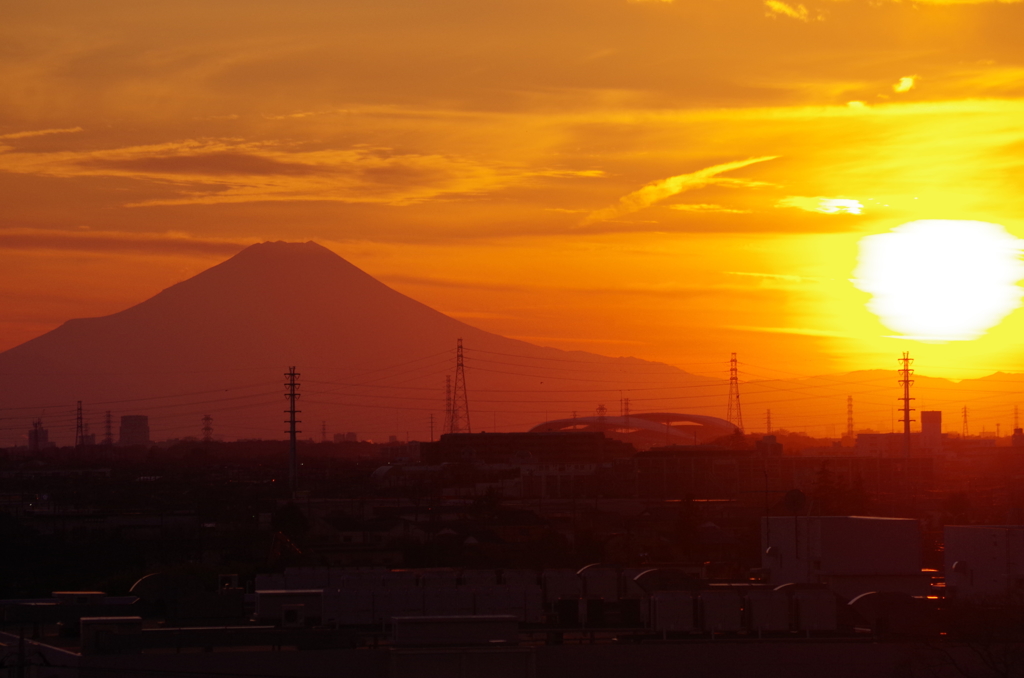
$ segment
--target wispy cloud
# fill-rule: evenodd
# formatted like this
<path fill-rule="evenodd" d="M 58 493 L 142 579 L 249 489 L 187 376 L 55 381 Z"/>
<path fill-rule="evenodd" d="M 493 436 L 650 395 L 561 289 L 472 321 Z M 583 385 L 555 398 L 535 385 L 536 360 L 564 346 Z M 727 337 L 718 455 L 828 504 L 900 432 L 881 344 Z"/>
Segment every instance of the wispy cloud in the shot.
<path fill-rule="evenodd" d="M 0 229 L 0 250 L 35 250 L 114 253 L 123 252 L 166 255 L 173 254 L 224 256 L 233 255 L 254 241 L 250 239 L 245 241 L 219 238 L 199 238 L 183 233 L 134 233 L 114 231 L 71 230 L 20 228 Z"/>
<path fill-rule="evenodd" d="M 731 275 L 757 278 L 777 281 L 792 282 L 817 281 L 819 278 L 814 278 L 794 275 L 782 274 L 774 274 L 753 272 L 731 271 L 726 271 L 726 275 Z"/>
<path fill-rule="evenodd" d="M 1024 1 L 1024 0 L 914 0 L 917 2 L 924 4 L 934 4 L 943 5 L 964 4 L 1014 4 Z M 894 2 L 898 2 L 901 0 L 890 0 Z"/>
<path fill-rule="evenodd" d="M 603 176 L 601 171 L 518 166 L 510 163 L 498 165 L 456 154 L 399 152 L 389 148 L 362 146 L 339 149 L 306 150 L 281 142 L 246 142 L 230 139 L 202 139 L 141 146 L 84 151 L 63 151 L 36 153 L 7 152 L 0 155 L 0 171 L 65 178 L 88 177 L 119 177 L 157 183 L 166 190 L 163 196 L 132 203 L 128 206 L 241 203 L 259 201 L 331 201 L 407 205 L 451 195 L 478 195 L 535 180 Z"/>
<path fill-rule="evenodd" d="M 765 6 L 767 7 L 769 16 L 783 16 L 805 22 L 812 20 L 808 10 L 803 4 L 790 5 L 780 0 L 765 0 Z"/>
<path fill-rule="evenodd" d="M 781 334 L 788 334 L 818 337 L 833 337 L 840 338 L 848 336 L 839 332 L 810 328 L 782 327 L 733 326 L 728 326 L 728 329 L 750 332 Z"/>
<path fill-rule="evenodd" d="M 842 213 L 853 214 L 862 214 L 864 209 L 862 203 L 854 199 L 821 197 L 789 196 L 778 201 L 776 207 L 791 207 L 813 212 L 828 214 L 838 214 Z"/>
<path fill-rule="evenodd" d="M 36 130 L 11 133 L 0 135 L 0 139 L 7 140 L 12 140 L 33 137 L 55 134 L 62 134 L 82 132 L 84 128 L 78 127 L 72 128 L 63 128 Z"/>
<path fill-rule="evenodd" d="M 917 76 L 915 75 L 901 77 L 892 87 L 894 92 L 899 93 L 904 93 L 909 91 L 915 87 Z"/>
<path fill-rule="evenodd" d="M 620 199 L 615 205 L 592 212 L 582 221 L 583 225 L 610 220 L 642 210 L 660 201 L 686 191 L 704 187 L 713 184 L 750 186 L 746 180 L 717 180 L 716 175 L 774 159 L 779 156 L 764 156 L 716 165 L 687 174 L 678 175 L 650 183 Z"/>
<path fill-rule="evenodd" d="M 670 209 L 680 211 L 702 213 L 732 213 L 743 214 L 750 213 L 750 210 L 730 208 L 715 204 L 690 204 L 685 203 L 681 204 L 668 205 Z"/>

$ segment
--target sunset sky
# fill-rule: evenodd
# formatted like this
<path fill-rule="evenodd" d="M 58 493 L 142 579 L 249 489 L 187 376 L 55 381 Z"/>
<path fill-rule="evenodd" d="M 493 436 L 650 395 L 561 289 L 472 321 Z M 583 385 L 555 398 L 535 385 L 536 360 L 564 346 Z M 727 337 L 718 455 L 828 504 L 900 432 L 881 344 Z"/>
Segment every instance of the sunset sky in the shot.
<path fill-rule="evenodd" d="M 1024 238 L 1024 2 L 666 0 L 188 2 L 5 2 L 0 27 L 0 351 L 76 318 L 122 310 L 260 240 L 318 241 L 388 285 L 447 314 L 493 332 L 549 346 L 664 361 L 697 373 L 720 375 L 734 350 L 748 363 L 799 375 L 895 366 L 901 351 L 912 351 L 919 373 L 957 378 L 1024 369 L 1024 308 L 977 339 L 938 343 L 898 337 L 866 308 L 870 295 L 853 285 L 860 239 L 921 219 L 991 221 Z M 950 279 L 965 272 L 952 260 Z"/>

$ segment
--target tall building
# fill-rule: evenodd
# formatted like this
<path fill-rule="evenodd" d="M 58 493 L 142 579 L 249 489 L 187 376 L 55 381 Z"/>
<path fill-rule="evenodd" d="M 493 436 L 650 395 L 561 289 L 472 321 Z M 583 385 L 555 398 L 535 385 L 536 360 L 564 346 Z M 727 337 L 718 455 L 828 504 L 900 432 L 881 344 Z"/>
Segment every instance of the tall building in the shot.
<path fill-rule="evenodd" d="M 27 431 L 30 451 L 38 451 L 45 448 L 50 447 L 48 436 L 48 429 L 43 428 L 41 419 L 33 420 L 33 427 Z"/>
<path fill-rule="evenodd" d="M 123 415 L 121 419 L 118 444 L 123 446 L 140 445 L 148 445 L 150 442 L 150 433 L 148 420 L 148 416 L 144 415 Z"/>
<path fill-rule="evenodd" d="M 923 453 L 927 455 L 933 455 L 942 451 L 942 411 L 921 411 L 921 425 L 920 448 Z"/>

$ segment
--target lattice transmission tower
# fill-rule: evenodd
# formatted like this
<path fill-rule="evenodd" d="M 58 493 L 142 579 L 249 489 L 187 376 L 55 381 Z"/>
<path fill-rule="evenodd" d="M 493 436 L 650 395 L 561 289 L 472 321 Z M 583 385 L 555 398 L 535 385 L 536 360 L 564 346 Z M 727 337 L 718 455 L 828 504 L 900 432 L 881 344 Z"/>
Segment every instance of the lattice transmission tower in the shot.
<path fill-rule="evenodd" d="M 903 396 L 897 399 L 903 401 L 903 419 L 899 420 L 904 424 L 904 457 L 909 458 L 911 445 L 911 422 L 915 420 L 910 418 L 910 413 L 915 410 L 910 407 L 910 401 L 915 399 L 910 396 L 910 388 L 914 382 L 911 378 L 914 372 L 910 366 L 913 362 L 913 359 L 909 357 L 909 352 L 904 352 L 901 358 L 897 360 L 902 364 L 899 370 L 900 376 L 899 384 L 903 387 Z"/>
<path fill-rule="evenodd" d="M 451 417 L 449 433 L 470 433 L 471 429 L 467 390 L 466 386 L 464 357 L 462 340 L 460 337 L 457 344 L 456 367 L 451 403 Z"/>
<path fill-rule="evenodd" d="M 847 397 L 847 437 L 851 439 L 854 437 L 854 427 L 853 404 L 852 394 Z"/>
<path fill-rule="evenodd" d="M 726 419 L 735 426 L 742 433 L 744 429 L 740 401 L 737 354 L 732 352 L 730 363 L 730 374 L 727 413 Z"/>
<path fill-rule="evenodd" d="M 202 424 L 201 433 L 203 442 L 208 443 L 213 441 L 213 419 L 211 415 L 207 414 L 202 417 Z"/>
<path fill-rule="evenodd" d="M 296 419 L 296 415 L 302 411 L 296 409 L 297 400 L 301 397 L 298 391 L 300 385 L 297 381 L 300 375 L 292 365 L 284 376 L 287 380 L 284 385 L 286 390 L 284 396 L 289 402 L 289 408 L 284 412 L 290 416 L 285 423 L 289 424 L 289 429 L 285 432 L 289 433 L 289 490 L 293 496 L 297 485 L 297 434 L 301 432 L 296 427 L 301 421 Z"/>

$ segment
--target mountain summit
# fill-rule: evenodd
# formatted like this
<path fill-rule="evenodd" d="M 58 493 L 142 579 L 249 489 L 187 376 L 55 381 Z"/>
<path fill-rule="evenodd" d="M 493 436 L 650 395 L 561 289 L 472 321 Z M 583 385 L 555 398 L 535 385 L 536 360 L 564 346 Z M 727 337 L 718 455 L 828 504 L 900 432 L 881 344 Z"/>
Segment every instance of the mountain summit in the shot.
<path fill-rule="evenodd" d="M 618 398 L 617 390 L 653 380 L 691 383 L 694 377 L 664 364 L 540 347 L 480 330 L 443 314 L 392 289 L 317 243 L 266 242 L 248 247 L 231 258 L 132 307 L 109 316 L 71 320 L 52 331 L 0 354 L 1 401 L 7 437 L 27 429 L 30 419 L 42 416 L 54 439 L 66 444 L 75 401 L 82 400 L 96 432 L 103 412 L 150 415 L 154 439 L 198 434 L 202 414 L 212 414 L 218 436 L 281 438 L 282 373 L 293 364 L 301 374 L 307 436 L 325 421 L 332 431 L 352 430 L 369 435 L 428 436 L 430 414 L 439 433 L 443 415 L 445 374 L 452 374 L 456 342 L 461 337 L 466 347 L 471 410 L 476 409 L 478 428 L 523 429 L 550 417 L 565 416 L 575 410 L 590 414 L 598 404 Z M 543 407 L 536 396 L 547 391 L 561 395 L 544 398 L 551 407 Z"/>

